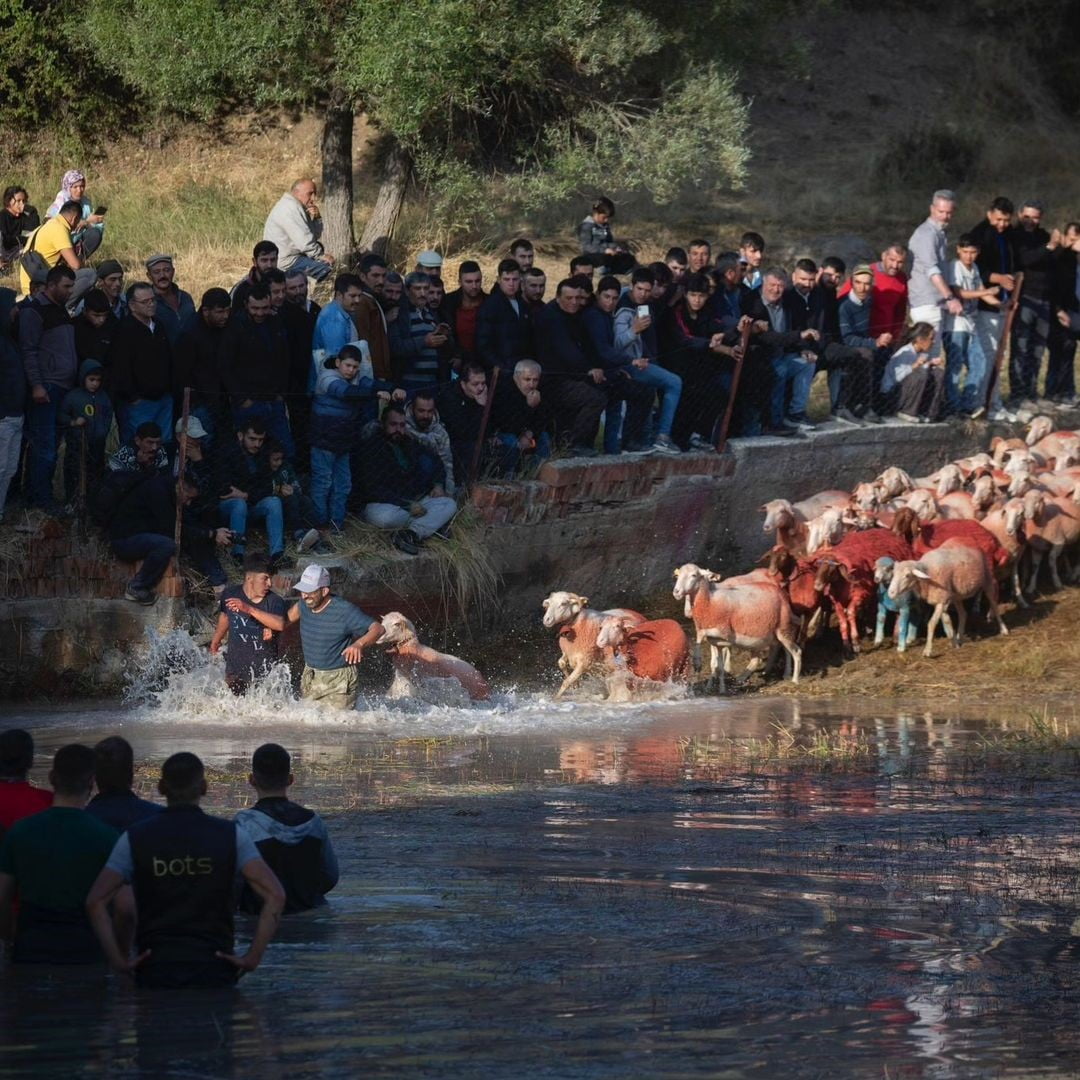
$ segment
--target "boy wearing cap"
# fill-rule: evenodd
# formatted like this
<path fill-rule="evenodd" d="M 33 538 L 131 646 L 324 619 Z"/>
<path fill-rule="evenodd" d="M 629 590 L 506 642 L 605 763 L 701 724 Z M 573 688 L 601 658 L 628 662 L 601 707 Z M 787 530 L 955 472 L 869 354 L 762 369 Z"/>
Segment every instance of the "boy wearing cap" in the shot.
<path fill-rule="evenodd" d="M 289 622 L 299 622 L 305 664 L 301 682 L 301 694 L 306 699 L 340 709 L 354 709 L 359 681 L 356 666 L 362 661 L 364 649 L 383 636 L 382 624 L 342 598 L 331 594 L 329 573 L 324 567 L 312 564 L 307 567 L 294 588 L 302 602 L 291 607 L 287 617 Z"/>

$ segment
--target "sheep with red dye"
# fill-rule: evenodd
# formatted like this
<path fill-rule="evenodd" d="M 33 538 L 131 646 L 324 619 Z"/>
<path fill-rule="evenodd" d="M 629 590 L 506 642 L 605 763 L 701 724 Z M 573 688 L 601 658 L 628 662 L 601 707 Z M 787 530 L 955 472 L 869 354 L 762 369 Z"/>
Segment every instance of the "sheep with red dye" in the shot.
<path fill-rule="evenodd" d="M 612 697 L 616 696 L 616 683 L 622 684 L 617 688 L 627 696 L 652 684 L 685 683 L 689 676 L 690 656 L 686 633 L 676 621 L 669 619 L 635 622 L 625 616 L 611 615 L 602 620 L 596 643 L 601 649 L 611 649 L 616 663 L 616 672 L 608 679 Z"/>

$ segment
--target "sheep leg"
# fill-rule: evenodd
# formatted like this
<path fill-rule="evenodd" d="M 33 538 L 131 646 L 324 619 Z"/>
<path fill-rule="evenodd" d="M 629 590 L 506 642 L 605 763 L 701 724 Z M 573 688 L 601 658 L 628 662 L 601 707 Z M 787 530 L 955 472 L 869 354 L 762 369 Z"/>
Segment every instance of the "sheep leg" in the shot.
<path fill-rule="evenodd" d="M 879 645 L 883 643 L 887 613 L 885 605 L 879 602 L 877 610 L 875 633 L 873 641 L 874 645 Z"/>
<path fill-rule="evenodd" d="M 1010 632 L 1004 622 L 997 603 L 989 588 L 985 592 L 988 602 L 989 611 L 991 615 L 997 622 L 1000 634 L 1007 636 Z"/>
<path fill-rule="evenodd" d="M 721 649 L 721 646 L 710 640 L 709 642 L 711 653 L 711 683 L 717 687 L 720 695 L 726 694 L 726 683 L 724 666 L 721 660 L 721 652 L 730 655 L 730 649 Z"/>
<path fill-rule="evenodd" d="M 1056 591 L 1062 590 L 1064 586 L 1060 577 L 1058 569 L 1058 561 L 1064 550 L 1064 544 L 1056 544 L 1051 547 L 1049 554 L 1049 563 L 1053 584 Z"/>
<path fill-rule="evenodd" d="M 726 676 L 733 676 L 732 649 L 724 645 L 721 649 L 723 660 L 723 670 Z"/>
<path fill-rule="evenodd" d="M 564 680 L 556 694 L 556 698 L 560 698 L 585 675 L 590 665 L 590 660 L 588 656 L 584 656 L 578 663 L 571 672 Z"/>
<path fill-rule="evenodd" d="M 561 655 L 558 661 L 558 668 L 563 674 L 565 676 L 569 674 L 571 670 L 571 666 L 568 657 L 565 655 Z"/>
<path fill-rule="evenodd" d="M 819 632 L 824 614 L 824 610 L 822 606 L 818 606 L 814 611 L 806 628 L 805 638 L 809 640 L 815 638 Z"/>
<path fill-rule="evenodd" d="M 1030 607 L 1025 598 L 1020 584 L 1019 559 L 1015 559 L 1013 564 L 1012 571 L 1012 585 L 1017 606 L 1026 609 Z"/>
<path fill-rule="evenodd" d="M 912 644 L 916 641 L 918 633 L 917 619 L 913 618 L 910 601 L 904 605 L 902 612 L 902 617 L 904 618 L 907 629 L 907 643 Z"/>
<path fill-rule="evenodd" d="M 966 627 L 967 612 L 962 600 L 956 603 L 957 615 L 958 633 L 954 631 L 952 620 L 947 605 L 942 613 L 942 622 L 946 636 L 954 647 L 960 647 Z"/>
<path fill-rule="evenodd" d="M 932 647 L 938 624 L 941 619 L 946 604 L 942 603 L 935 606 L 930 618 L 927 628 L 927 638 L 926 645 L 924 649 L 924 657 L 932 657 Z"/>
<path fill-rule="evenodd" d="M 849 625 L 849 632 L 850 646 L 854 655 L 859 656 L 861 645 L 861 635 L 859 625 L 857 605 L 852 604 L 848 609 L 847 613 Z"/>
<path fill-rule="evenodd" d="M 1027 587 L 1027 591 L 1035 595 L 1037 592 L 1037 582 L 1038 572 L 1042 561 L 1043 555 L 1041 550 L 1029 548 L 1030 553 L 1031 569 Z"/>
<path fill-rule="evenodd" d="M 785 630 L 777 630 L 777 636 L 781 644 L 785 649 L 792 668 L 791 680 L 793 685 L 798 684 L 801 672 L 802 650 L 792 634 Z"/>

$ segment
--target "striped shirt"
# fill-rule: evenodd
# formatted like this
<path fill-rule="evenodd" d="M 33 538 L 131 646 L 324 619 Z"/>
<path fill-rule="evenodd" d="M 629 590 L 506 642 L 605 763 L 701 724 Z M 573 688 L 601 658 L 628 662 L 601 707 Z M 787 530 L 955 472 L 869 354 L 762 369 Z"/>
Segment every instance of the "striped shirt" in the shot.
<path fill-rule="evenodd" d="M 348 666 L 342 654 L 343 650 L 368 631 L 375 620 L 341 597 L 332 596 L 326 606 L 316 614 L 302 600 L 299 609 L 301 642 L 306 666 L 319 670 L 334 670 Z"/>

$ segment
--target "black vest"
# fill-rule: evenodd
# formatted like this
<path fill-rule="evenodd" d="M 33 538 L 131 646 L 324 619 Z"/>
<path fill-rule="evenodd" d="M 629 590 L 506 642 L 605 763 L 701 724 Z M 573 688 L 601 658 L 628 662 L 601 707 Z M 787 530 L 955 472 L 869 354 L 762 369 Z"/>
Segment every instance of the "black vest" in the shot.
<path fill-rule="evenodd" d="M 213 959 L 215 951 L 231 953 L 234 947 L 233 907 L 236 866 L 236 824 L 204 814 L 196 805 L 175 806 L 131 826 L 128 831 L 134 866 L 133 884 L 138 918 L 137 951 L 152 950 L 149 963 L 200 962 Z"/>

